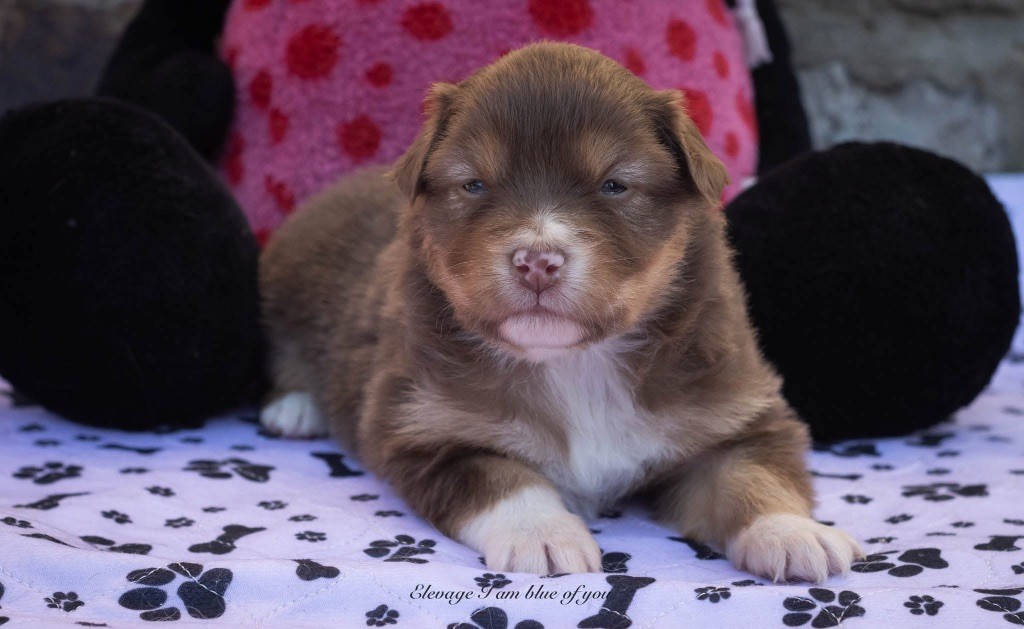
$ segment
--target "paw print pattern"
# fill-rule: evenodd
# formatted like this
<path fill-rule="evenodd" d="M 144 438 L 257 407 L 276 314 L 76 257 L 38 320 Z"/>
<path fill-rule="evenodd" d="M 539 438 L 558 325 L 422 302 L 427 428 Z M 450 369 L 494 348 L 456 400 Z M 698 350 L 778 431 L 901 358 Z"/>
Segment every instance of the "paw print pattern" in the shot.
<path fill-rule="evenodd" d="M 224 568 L 214 568 L 204 572 L 201 564 L 178 562 L 159 568 L 147 568 L 131 572 L 125 577 L 129 582 L 142 586 L 127 591 L 117 600 L 121 606 L 134 611 L 141 611 L 140 618 L 146 621 L 176 621 L 182 617 L 178 604 L 165 605 L 168 601 L 168 592 L 160 586 L 170 585 L 179 575 L 187 579 L 177 587 L 176 593 L 186 611 L 192 618 L 201 619 L 217 618 L 225 614 L 226 606 L 224 595 L 233 578 L 231 570 Z"/>
<path fill-rule="evenodd" d="M 512 583 L 512 581 L 506 577 L 506 575 L 499 573 L 485 573 L 480 576 L 475 578 L 478 587 L 482 589 L 500 589 Z"/>
<path fill-rule="evenodd" d="M 102 517 L 113 520 L 116 524 L 124 524 L 132 522 L 128 515 L 115 510 L 102 511 Z"/>
<path fill-rule="evenodd" d="M 306 531 L 300 532 L 295 534 L 296 539 L 313 543 L 325 541 L 327 537 L 325 533 L 321 532 L 310 531 Z"/>
<path fill-rule="evenodd" d="M 435 540 L 425 539 L 417 543 L 415 539 L 407 535 L 397 535 L 394 540 L 378 540 L 370 543 L 370 548 L 364 549 L 364 553 L 375 558 L 382 558 L 387 557 L 384 562 L 398 562 L 402 561 L 419 564 L 428 563 L 426 559 L 418 557 L 418 555 L 431 554 L 435 552 L 433 548 L 436 544 Z"/>
<path fill-rule="evenodd" d="M 860 573 L 869 573 L 887 571 L 891 576 L 900 577 L 911 577 L 921 573 L 926 569 L 944 569 L 949 567 L 948 561 L 942 559 L 940 549 L 934 548 L 910 549 L 895 558 L 904 565 L 898 565 L 891 561 L 889 556 L 900 551 L 887 551 L 869 555 L 851 566 L 852 571 Z"/>
<path fill-rule="evenodd" d="M 846 502 L 850 504 L 867 504 L 874 500 L 870 497 L 862 495 L 855 495 L 850 494 L 842 496 L 842 499 Z"/>
<path fill-rule="evenodd" d="M 166 487 L 156 486 L 151 486 L 146 488 L 146 491 L 154 495 L 164 497 L 171 497 L 175 495 L 175 492 L 171 489 Z"/>
<path fill-rule="evenodd" d="M 321 578 L 333 579 L 339 576 L 340 570 L 336 567 L 323 565 L 315 561 L 308 559 L 293 560 L 298 564 L 296 571 L 296 576 L 300 579 L 306 581 L 312 581 Z"/>
<path fill-rule="evenodd" d="M 190 461 L 183 471 L 193 471 L 206 478 L 219 479 L 230 479 L 235 475 L 249 481 L 263 483 L 269 481 L 271 471 L 276 469 L 272 466 L 252 463 L 245 459 L 237 458 L 231 458 L 224 460 L 201 459 Z"/>
<path fill-rule="evenodd" d="M 977 606 L 988 611 L 1002 613 L 1004 621 L 1016 625 L 1024 625 L 1024 611 L 1021 611 L 1022 603 L 1018 597 L 1024 592 L 1024 588 L 1012 588 L 1010 589 L 976 589 L 975 592 L 989 595 L 976 601 Z"/>
<path fill-rule="evenodd" d="M 366 612 L 367 619 L 366 626 L 381 627 L 391 624 L 396 624 L 400 615 L 398 611 L 390 608 L 386 604 L 382 604 L 372 610 Z"/>
<path fill-rule="evenodd" d="M 509 623 L 507 612 L 494 606 L 475 610 L 470 617 L 472 624 L 465 622 L 447 624 L 447 629 L 508 629 Z M 514 629 L 544 629 L 542 624 L 534 620 L 524 620 L 514 624 Z M 607 625 L 585 624 L 586 620 L 578 626 L 595 627 Z"/>
<path fill-rule="evenodd" d="M 80 536 L 81 540 L 97 547 L 104 547 L 106 551 L 130 554 L 145 555 L 152 551 L 152 546 L 148 544 L 133 543 L 121 544 L 117 545 L 115 541 L 99 536 L 90 536 Z"/>
<path fill-rule="evenodd" d="M 176 528 L 180 528 L 189 527 L 195 524 L 195 521 L 189 518 L 185 517 L 177 517 L 179 518 L 167 519 L 165 522 L 165 527 Z"/>
<path fill-rule="evenodd" d="M 274 500 L 270 501 L 262 501 L 256 505 L 267 510 L 279 510 L 287 507 L 287 503 L 279 500 Z"/>
<path fill-rule="evenodd" d="M 731 595 L 729 587 L 721 587 L 708 586 L 693 590 L 695 591 L 697 600 L 706 601 L 713 603 L 717 603 L 723 600 L 729 599 Z"/>
<path fill-rule="evenodd" d="M 33 528 L 31 524 L 28 521 L 14 518 L 15 517 L 5 517 L 1 519 L 0 518 L 0 522 L 7 525 L 12 526 L 19 528 Z"/>
<path fill-rule="evenodd" d="M 24 466 L 11 475 L 15 478 L 30 480 L 35 484 L 44 485 L 52 484 L 61 480 L 77 477 L 81 476 L 83 469 L 80 465 L 69 465 L 59 462 L 47 462 L 39 466 Z"/>
<path fill-rule="evenodd" d="M 912 485 L 904 486 L 902 494 L 905 497 L 921 497 L 926 500 L 936 502 L 952 500 L 958 497 L 985 497 L 989 495 L 985 484 L 963 485 L 956 483 L 932 483 L 925 485 Z"/>
<path fill-rule="evenodd" d="M 70 591 L 66 593 L 58 591 L 53 593 L 50 597 L 47 597 L 43 600 L 47 603 L 47 607 L 61 610 L 65 612 L 71 612 L 86 604 L 80 601 L 76 592 Z"/>
<path fill-rule="evenodd" d="M 298 514 L 300 515 L 295 515 L 288 518 L 289 521 L 297 522 L 301 522 L 312 521 L 317 519 L 317 517 L 309 514 Z"/>
<path fill-rule="evenodd" d="M 942 601 L 935 600 L 932 596 L 927 595 L 919 596 L 915 595 L 909 597 L 908 601 L 904 603 L 904 607 L 908 608 L 909 612 L 914 615 L 921 615 L 925 614 L 929 616 L 934 616 L 938 614 L 939 610 L 944 604 Z"/>
<path fill-rule="evenodd" d="M 839 626 L 846 619 L 865 615 L 866 611 L 862 606 L 858 605 L 861 599 L 860 594 L 847 590 L 843 590 L 837 595 L 834 591 L 822 588 L 811 588 L 807 591 L 811 597 L 789 597 L 784 600 L 783 605 L 790 613 L 784 615 L 782 620 L 784 625 L 791 627 L 801 626 L 809 622 L 816 629 Z M 817 609 L 819 610 L 817 614 L 812 613 Z"/>

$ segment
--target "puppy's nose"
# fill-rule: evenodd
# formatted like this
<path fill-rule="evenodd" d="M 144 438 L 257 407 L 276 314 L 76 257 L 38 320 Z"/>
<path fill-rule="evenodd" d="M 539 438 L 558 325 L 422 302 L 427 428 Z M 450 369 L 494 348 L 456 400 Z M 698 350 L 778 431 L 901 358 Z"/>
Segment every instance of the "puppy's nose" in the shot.
<path fill-rule="evenodd" d="M 542 250 L 521 248 L 515 251 L 512 257 L 512 264 L 517 270 L 523 284 L 539 294 L 551 286 L 557 280 L 559 269 L 565 264 L 565 257 L 561 251 L 553 250 Z"/>

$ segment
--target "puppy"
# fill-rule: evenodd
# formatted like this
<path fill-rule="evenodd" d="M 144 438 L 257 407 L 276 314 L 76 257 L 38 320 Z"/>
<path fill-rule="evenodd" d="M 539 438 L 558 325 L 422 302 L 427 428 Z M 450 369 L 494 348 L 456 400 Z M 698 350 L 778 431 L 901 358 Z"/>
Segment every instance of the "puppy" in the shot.
<path fill-rule="evenodd" d="M 582 518 L 632 492 L 652 494 L 660 518 L 686 536 L 722 549 L 737 567 L 777 581 L 794 578 L 817 582 L 846 571 L 861 549 L 847 533 L 811 520 L 812 489 L 804 461 L 809 434 L 780 395 L 780 380 L 759 352 L 726 242 L 719 198 L 728 177 L 685 112 L 678 91 L 656 92 L 624 68 L 590 49 L 546 42 L 515 51 L 457 85 L 437 84 L 427 98 L 428 121 L 409 150 L 389 172 L 369 170 L 343 181 L 291 217 L 268 245 L 261 262 L 261 284 L 276 392 L 261 416 L 265 427 L 287 435 L 308 436 L 330 430 L 440 531 L 481 552 L 491 570 L 543 573 L 600 571 L 600 552 Z"/>

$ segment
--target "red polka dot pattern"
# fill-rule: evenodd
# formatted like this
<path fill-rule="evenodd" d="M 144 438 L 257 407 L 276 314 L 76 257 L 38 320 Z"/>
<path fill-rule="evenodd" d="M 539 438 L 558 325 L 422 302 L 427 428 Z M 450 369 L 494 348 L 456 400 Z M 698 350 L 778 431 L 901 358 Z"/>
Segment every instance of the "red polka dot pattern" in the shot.
<path fill-rule="evenodd" d="M 229 138 L 225 152 L 225 174 L 229 183 L 233 185 L 239 185 L 242 181 L 244 174 L 243 154 L 244 148 L 244 139 L 237 132 L 233 132 Z"/>
<path fill-rule="evenodd" d="M 338 130 L 338 140 L 343 152 L 357 162 L 363 161 L 371 157 L 377 152 L 381 138 L 381 132 L 379 126 L 371 119 L 364 115 L 341 125 Z"/>
<path fill-rule="evenodd" d="M 442 39 L 450 33 L 453 29 L 451 18 L 446 8 L 440 3 L 432 2 L 416 5 L 406 10 L 401 19 L 402 26 L 411 36 L 419 40 L 430 41 Z"/>
<path fill-rule="evenodd" d="M 713 56 L 713 61 L 716 73 L 720 78 L 724 79 L 728 77 L 730 68 L 727 57 L 720 51 L 716 51 Z"/>
<path fill-rule="evenodd" d="M 681 88 L 684 93 L 687 112 L 698 128 L 702 136 L 707 137 L 710 132 L 713 119 L 713 114 L 710 101 L 705 93 L 699 90 L 688 88 Z"/>
<path fill-rule="evenodd" d="M 286 183 L 276 180 L 269 175 L 265 175 L 264 184 L 267 193 L 271 195 L 275 201 L 278 209 L 287 214 L 293 212 L 295 205 L 295 198 L 294 194 Z"/>
<path fill-rule="evenodd" d="M 712 18 L 721 25 L 728 25 L 728 17 L 722 0 L 706 0 L 707 8 Z"/>
<path fill-rule="evenodd" d="M 675 19 L 668 23 L 666 37 L 669 50 L 672 55 L 684 61 L 692 61 L 696 54 L 696 34 L 693 28 L 687 23 L 681 20 Z"/>
<path fill-rule="evenodd" d="M 732 158 L 736 157 L 739 151 L 739 141 L 737 135 L 733 132 L 726 132 L 725 139 L 724 150 L 727 155 Z"/>
<path fill-rule="evenodd" d="M 273 145 L 279 144 L 284 140 L 288 130 L 290 122 L 288 116 L 279 109 L 274 108 L 270 110 L 268 118 L 268 128 L 270 140 Z"/>
<path fill-rule="evenodd" d="M 380 88 L 386 87 L 392 82 L 393 76 L 393 70 L 392 66 L 386 63 L 377 63 L 370 68 L 366 73 L 367 80 L 374 86 Z"/>
<path fill-rule="evenodd" d="M 331 28 L 323 25 L 311 25 L 302 29 L 292 36 L 287 45 L 286 58 L 287 67 L 291 74 L 304 79 L 318 79 L 327 76 L 338 62 L 341 39 Z"/>
<path fill-rule="evenodd" d="M 605 52 L 657 90 L 682 85 L 687 88 L 689 112 L 712 151 L 723 160 L 736 183 L 753 173 L 757 151 L 756 123 L 740 34 L 723 0 L 411 0 L 234 0 L 223 31 L 222 53 L 240 89 L 233 130 L 220 164 L 224 176 L 263 241 L 293 208 L 352 169 L 369 164 L 389 164 L 404 152 L 422 125 L 422 100 L 431 82 L 459 82 L 476 69 L 529 42 L 540 40 L 570 41 Z M 726 197 L 739 190 L 733 184 Z"/>
<path fill-rule="evenodd" d="M 639 52 L 634 48 L 629 48 L 626 52 L 624 66 L 638 76 L 642 76 L 645 71 L 645 64 L 643 59 Z"/>
<path fill-rule="evenodd" d="M 529 0 L 529 13 L 539 30 L 546 35 L 563 38 L 578 35 L 592 24 L 594 17 L 593 11 L 588 0 Z"/>
<path fill-rule="evenodd" d="M 255 106 L 261 109 L 266 109 L 270 103 L 272 87 L 272 78 L 269 72 L 265 69 L 259 71 L 249 84 L 249 96 Z"/>

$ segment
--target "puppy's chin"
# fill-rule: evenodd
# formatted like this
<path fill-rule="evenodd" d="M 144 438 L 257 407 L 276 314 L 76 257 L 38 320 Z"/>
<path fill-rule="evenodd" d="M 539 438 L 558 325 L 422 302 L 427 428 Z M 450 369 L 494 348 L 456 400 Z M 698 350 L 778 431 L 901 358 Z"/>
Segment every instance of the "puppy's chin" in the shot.
<path fill-rule="evenodd" d="M 499 331 L 503 338 L 515 348 L 515 353 L 531 361 L 541 361 L 556 357 L 572 349 L 583 339 L 584 331 L 582 327 L 571 319 L 548 312 L 528 312 L 511 315 L 500 325 Z"/>

